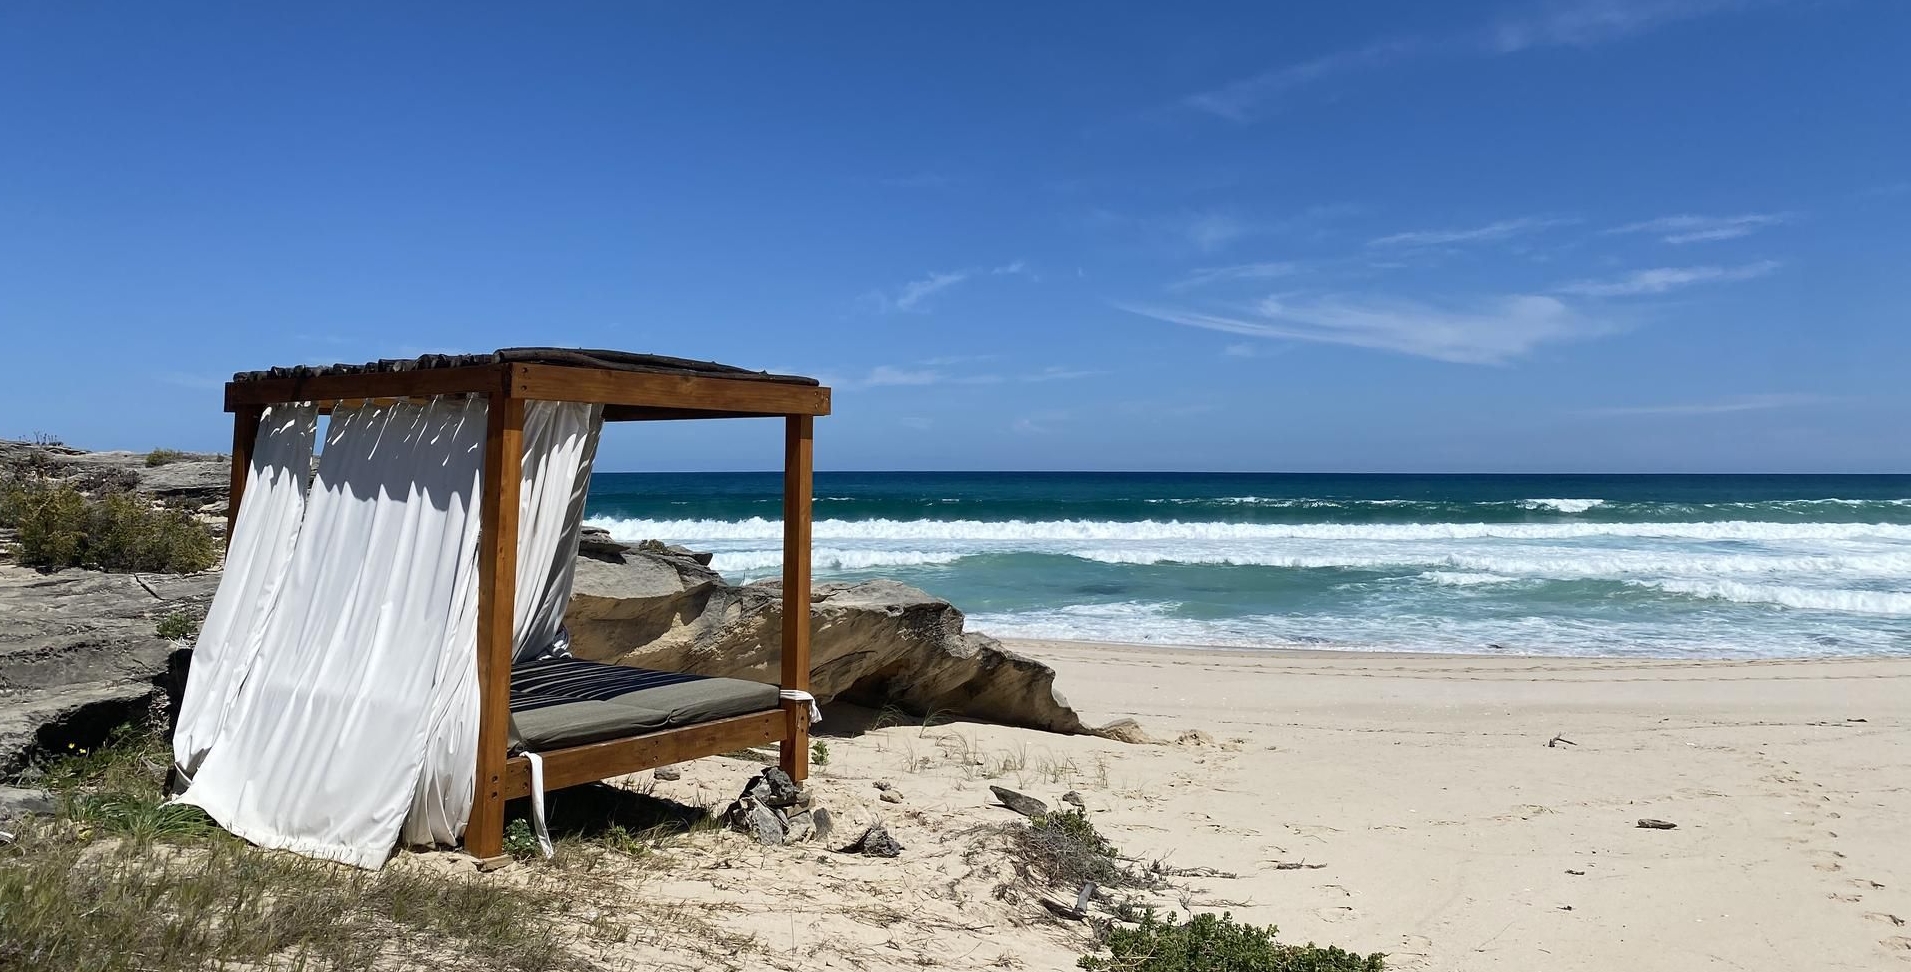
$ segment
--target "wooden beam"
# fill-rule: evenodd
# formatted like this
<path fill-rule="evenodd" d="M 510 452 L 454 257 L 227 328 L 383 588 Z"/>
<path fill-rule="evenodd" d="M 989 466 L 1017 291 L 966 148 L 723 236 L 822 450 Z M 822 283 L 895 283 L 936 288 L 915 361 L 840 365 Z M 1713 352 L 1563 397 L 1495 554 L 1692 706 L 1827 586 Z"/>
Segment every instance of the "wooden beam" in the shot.
<path fill-rule="evenodd" d="M 781 382 L 700 376 L 630 372 L 556 365 L 512 364 L 511 393 L 524 399 L 570 401 L 680 409 L 796 415 L 824 415 L 830 411 L 830 390 L 824 387 Z"/>
<path fill-rule="evenodd" d="M 786 689 L 810 690 L 810 646 L 811 542 L 814 418 L 809 415 L 790 415 L 786 420 L 786 432 L 783 500 L 784 540 L 782 575 L 781 656 L 781 686 Z M 781 745 L 779 766 L 797 782 L 806 779 L 808 766 L 808 703 L 784 701 L 787 730 Z"/>
<path fill-rule="evenodd" d="M 721 411 L 705 409 L 672 408 L 620 405 L 611 405 L 604 408 L 604 422 L 679 420 L 782 417 L 782 413 Z"/>
<path fill-rule="evenodd" d="M 228 500 L 226 546 L 230 547 L 242 498 L 249 480 L 250 462 L 262 418 L 263 406 L 244 406 L 234 410 L 234 425 Z"/>
<path fill-rule="evenodd" d="M 300 378 L 281 378 L 228 382 L 225 395 L 226 410 L 233 411 L 238 405 L 295 402 L 327 402 L 352 399 L 393 399 L 464 393 L 503 393 L 511 365 L 492 364 L 457 368 L 418 369 L 409 371 L 329 375 Z"/>
<path fill-rule="evenodd" d="M 490 395 L 482 484 L 477 637 L 477 672 L 480 706 L 474 800 L 465 832 L 466 852 L 482 859 L 502 852 L 505 766 L 508 754 L 509 697 L 514 617 L 524 401 L 502 393 Z"/>
<path fill-rule="evenodd" d="M 786 715 L 779 709 L 633 736 L 543 752 L 545 789 L 549 791 L 589 782 L 608 779 L 661 766 L 780 741 L 786 730 Z M 508 799 L 530 795 L 528 762 L 521 756 L 508 760 L 503 791 Z"/>

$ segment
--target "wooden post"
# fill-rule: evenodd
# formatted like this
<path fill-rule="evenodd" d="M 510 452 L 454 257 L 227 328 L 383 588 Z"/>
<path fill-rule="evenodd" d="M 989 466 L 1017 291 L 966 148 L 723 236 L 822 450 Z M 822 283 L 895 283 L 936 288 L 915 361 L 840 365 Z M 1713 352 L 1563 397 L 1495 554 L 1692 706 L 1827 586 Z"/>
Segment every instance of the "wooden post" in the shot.
<path fill-rule="evenodd" d="M 240 405 L 235 407 L 233 440 L 231 457 L 232 461 L 229 486 L 226 543 L 228 550 L 231 543 L 240 505 L 249 477 L 250 461 L 261 422 L 264 405 Z"/>
<path fill-rule="evenodd" d="M 480 577 L 477 630 L 477 671 L 480 705 L 474 800 L 465 832 L 466 852 L 481 859 L 502 854 L 505 774 L 508 751 L 509 693 L 513 640 L 524 400 L 505 393 L 490 393 L 485 455 L 481 489 Z"/>
<path fill-rule="evenodd" d="M 781 687 L 804 691 L 810 688 L 810 635 L 812 486 L 813 470 L 813 415 L 786 415 L 786 446 L 783 498 L 784 538 L 782 577 Z M 780 748 L 779 766 L 798 782 L 806 779 L 809 759 L 808 703 L 784 701 L 788 733 Z"/>

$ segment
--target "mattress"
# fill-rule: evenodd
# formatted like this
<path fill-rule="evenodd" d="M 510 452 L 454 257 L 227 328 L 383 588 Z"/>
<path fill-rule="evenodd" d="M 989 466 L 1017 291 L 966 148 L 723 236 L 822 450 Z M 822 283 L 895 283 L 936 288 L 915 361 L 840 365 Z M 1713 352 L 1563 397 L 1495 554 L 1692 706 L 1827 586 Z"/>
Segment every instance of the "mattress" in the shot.
<path fill-rule="evenodd" d="M 512 750 L 538 752 L 701 723 L 779 708 L 778 687 L 745 680 L 658 671 L 562 658 L 514 665 L 510 688 Z"/>

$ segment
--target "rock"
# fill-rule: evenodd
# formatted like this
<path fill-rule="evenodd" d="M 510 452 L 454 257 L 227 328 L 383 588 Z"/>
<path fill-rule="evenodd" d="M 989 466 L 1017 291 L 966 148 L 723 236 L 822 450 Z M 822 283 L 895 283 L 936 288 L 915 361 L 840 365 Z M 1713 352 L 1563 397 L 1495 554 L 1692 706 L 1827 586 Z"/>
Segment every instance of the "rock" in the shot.
<path fill-rule="evenodd" d="M 878 780 L 873 783 L 876 789 L 884 791 L 893 790 L 894 784 L 886 780 Z"/>
<path fill-rule="evenodd" d="M 757 778 L 761 783 L 764 791 L 758 798 L 768 806 L 779 808 L 794 806 L 807 806 L 810 801 L 807 791 L 796 785 L 790 776 L 778 767 L 766 767 Z"/>
<path fill-rule="evenodd" d="M 833 833 L 833 817 L 826 808 L 819 808 L 810 811 L 810 819 L 814 830 L 813 839 L 819 841 L 826 841 Z"/>
<path fill-rule="evenodd" d="M 10 564 L 0 566 L 0 678 L 0 779 L 18 772 L 42 747 L 93 746 L 106 739 L 111 730 L 148 711 L 158 697 L 181 684 L 171 671 L 176 651 L 181 674 L 189 653 L 154 633 L 158 620 L 174 610 L 201 618 L 219 581 L 217 572 L 189 575 L 111 574 L 73 569 L 44 573 Z"/>
<path fill-rule="evenodd" d="M 1046 815 L 1050 809 L 1044 801 L 1003 787 L 991 785 L 990 790 L 1003 805 L 1016 812 L 1031 818 Z"/>
<path fill-rule="evenodd" d="M 785 824 L 775 810 L 747 797 L 733 806 L 729 815 L 732 827 L 751 836 L 760 844 L 768 846 L 780 846 L 785 843 L 787 835 Z"/>
<path fill-rule="evenodd" d="M 814 835 L 815 829 L 812 811 L 801 811 L 788 817 L 786 823 L 785 844 L 794 844 L 810 838 Z"/>
<path fill-rule="evenodd" d="M 890 858 L 898 857 L 905 848 L 879 823 L 870 826 L 852 843 L 839 851 L 841 853 Z"/>
<path fill-rule="evenodd" d="M 1665 830 L 1676 829 L 1677 824 L 1662 820 L 1647 818 L 1637 820 L 1636 827 L 1642 829 L 1650 829 Z"/>
<path fill-rule="evenodd" d="M 1085 809 L 1085 803 L 1083 797 L 1077 791 L 1071 790 L 1064 794 L 1060 799 L 1064 802 L 1070 804 L 1080 809 Z"/>
<path fill-rule="evenodd" d="M 1166 745 L 1167 741 L 1149 734 L 1132 718 L 1121 718 L 1113 721 L 1097 729 L 1089 730 L 1092 734 L 1123 743 L 1142 745 Z"/>
<path fill-rule="evenodd" d="M 673 767 L 660 767 L 653 770 L 653 778 L 660 781 L 679 781 L 682 777 L 682 771 Z"/>
<path fill-rule="evenodd" d="M 51 815 L 57 812 L 58 804 L 53 795 L 44 790 L 0 785 L 0 824 L 31 815 Z"/>
<path fill-rule="evenodd" d="M 1201 730 L 1194 729 L 1185 731 L 1176 738 L 1175 743 L 1182 746 L 1210 746 L 1215 744 L 1214 738 L 1209 734 Z"/>
<path fill-rule="evenodd" d="M 614 540 L 607 529 L 587 525 L 581 528 L 578 552 L 579 556 L 614 563 L 624 563 L 623 555 L 633 548 L 629 545 Z"/>
<path fill-rule="evenodd" d="M 904 802 L 904 798 L 900 791 L 889 789 L 881 792 L 879 798 L 881 801 L 894 804 L 899 804 Z"/>
<path fill-rule="evenodd" d="M 992 638 L 964 631 L 964 615 L 946 601 L 892 580 L 817 583 L 812 597 L 812 691 L 822 703 L 841 701 L 872 708 L 893 706 L 919 715 L 936 712 L 1064 733 L 1089 731 L 1054 687 L 1054 669 L 1008 650 Z M 674 671 L 774 681 L 779 670 L 781 589 L 775 581 L 731 586 L 698 558 L 658 545 L 641 545 L 625 554 L 623 564 L 581 559 L 566 620 L 576 657 Z"/>

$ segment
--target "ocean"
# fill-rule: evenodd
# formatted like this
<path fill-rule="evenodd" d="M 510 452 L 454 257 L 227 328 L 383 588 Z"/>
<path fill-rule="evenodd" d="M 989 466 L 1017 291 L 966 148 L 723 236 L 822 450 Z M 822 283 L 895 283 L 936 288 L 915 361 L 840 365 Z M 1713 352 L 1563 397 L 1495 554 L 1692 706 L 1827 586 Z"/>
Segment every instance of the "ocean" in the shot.
<path fill-rule="evenodd" d="M 1680 658 L 1786 658 L 1911 654 L 1911 476 L 1366 475 L 1067 473 L 818 473 L 815 482 L 814 567 L 818 579 L 891 577 L 947 598 L 969 615 L 971 629 L 994 635 L 1175 645 Z M 780 477 L 775 473 L 607 474 L 594 476 L 587 518 L 622 540 L 659 539 L 715 552 L 713 566 L 734 582 L 773 576 L 780 563 Z"/>

